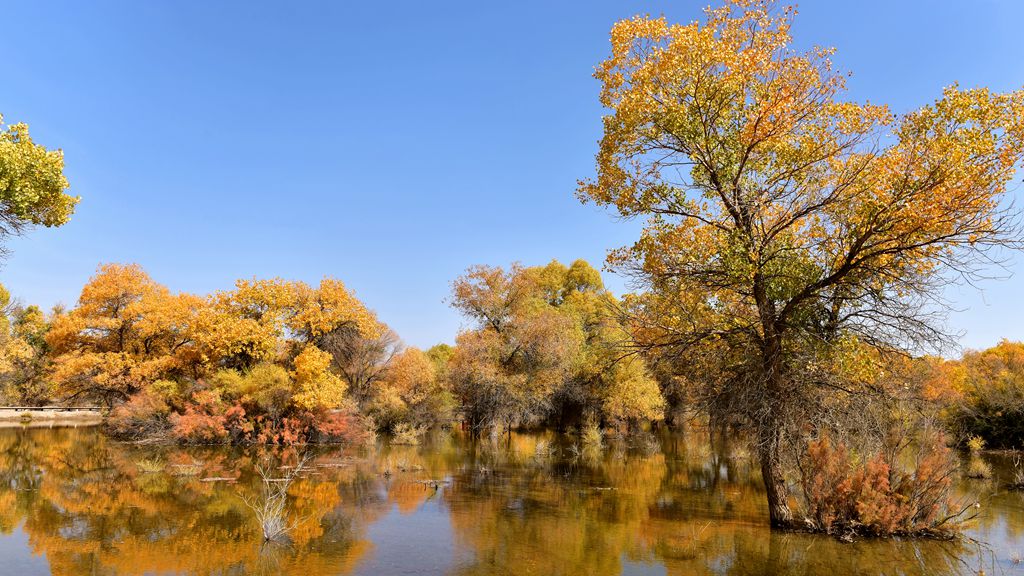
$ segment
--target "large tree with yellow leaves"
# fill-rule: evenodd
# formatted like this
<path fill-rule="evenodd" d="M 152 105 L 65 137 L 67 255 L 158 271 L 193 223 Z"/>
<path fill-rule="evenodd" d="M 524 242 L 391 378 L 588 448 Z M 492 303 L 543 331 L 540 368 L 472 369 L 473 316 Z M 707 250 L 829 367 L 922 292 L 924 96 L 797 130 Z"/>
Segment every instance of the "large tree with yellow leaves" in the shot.
<path fill-rule="evenodd" d="M 848 386 L 837 377 L 836 366 L 849 367 L 843 356 L 853 350 L 911 350 L 943 339 L 941 285 L 955 278 L 975 279 L 1000 248 L 1020 244 L 1014 216 L 1003 208 L 1004 193 L 1024 150 L 1024 91 L 1001 94 L 951 85 L 934 103 L 896 115 L 886 106 L 849 101 L 844 94 L 846 78 L 832 67 L 830 49 L 793 50 L 790 28 L 794 11 L 767 0 L 735 0 L 707 11 L 705 22 L 674 26 L 661 18 L 638 17 L 616 23 L 611 32 L 612 55 L 597 68 L 602 103 L 607 107 L 595 178 L 580 183 L 579 198 L 615 208 L 622 217 L 646 219 L 640 240 L 609 255 L 610 265 L 634 275 L 649 290 L 631 300 L 638 344 L 670 354 L 681 364 L 715 366 L 703 374 L 712 387 L 705 396 L 720 411 L 748 423 L 755 433 L 773 526 L 792 523 L 780 454 L 788 430 L 807 417 L 814 390 Z"/>

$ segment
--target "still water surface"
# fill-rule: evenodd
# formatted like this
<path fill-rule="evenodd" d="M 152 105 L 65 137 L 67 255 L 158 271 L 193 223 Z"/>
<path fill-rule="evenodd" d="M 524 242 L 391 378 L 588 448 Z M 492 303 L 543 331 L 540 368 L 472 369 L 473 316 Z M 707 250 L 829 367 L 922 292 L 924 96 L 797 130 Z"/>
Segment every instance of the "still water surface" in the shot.
<path fill-rule="evenodd" d="M 756 467 L 742 449 L 724 455 L 709 448 L 702 435 L 665 435 L 641 448 L 613 445 L 598 453 L 575 454 L 568 441 L 553 434 L 522 434 L 496 441 L 473 441 L 457 433 L 435 435 L 419 446 L 388 446 L 354 449 L 316 449 L 307 471 L 289 489 L 288 511 L 295 526 L 287 543 L 263 544 L 259 528 L 242 498 L 259 495 L 263 484 L 254 473 L 255 463 L 295 459 L 293 454 L 256 449 L 135 446 L 109 441 L 96 428 L 0 429 L 0 574 L 37 575 L 247 574 L 472 575 L 737 575 L 1024 574 L 1017 554 L 1024 554 L 1024 493 L 1000 490 L 999 476 L 1010 473 L 1007 458 L 989 457 L 998 477 L 990 481 L 961 481 L 958 496 L 982 501 L 982 508 L 968 535 L 980 542 L 871 541 L 843 544 L 827 537 L 770 533 Z"/>

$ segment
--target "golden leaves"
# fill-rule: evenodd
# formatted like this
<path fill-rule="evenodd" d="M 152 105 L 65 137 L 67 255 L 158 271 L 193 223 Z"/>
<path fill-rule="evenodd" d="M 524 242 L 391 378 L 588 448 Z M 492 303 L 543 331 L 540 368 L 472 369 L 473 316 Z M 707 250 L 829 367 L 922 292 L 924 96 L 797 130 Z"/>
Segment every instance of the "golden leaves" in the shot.
<path fill-rule="evenodd" d="M 708 333 L 762 323 L 761 314 L 790 314 L 794 298 L 813 309 L 819 296 L 863 305 L 876 298 L 906 299 L 949 264 L 962 271 L 972 266 L 962 255 L 1007 241 L 1006 222 L 999 206 L 1015 167 L 1024 157 L 1024 91 L 996 95 L 987 89 L 948 88 L 934 104 L 896 118 L 886 106 L 844 100 L 845 81 L 829 60 L 834 50 L 820 47 L 803 53 L 794 51 L 789 29 L 795 11 L 769 0 L 742 0 L 707 9 L 705 22 L 677 26 L 659 18 L 637 17 L 616 23 L 611 31 L 611 53 L 594 74 L 602 82 L 601 101 L 609 109 L 596 158 L 597 178 L 580 182 L 578 197 L 614 207 L 622 216 L 646 218 L 641 238 L 632 246 L 610 253 L 612 267 L 637 274 L 664 297 L 652 326 L 678 322 L 677 328 Z M 671 301 L 680 302 L 675 314 L 665 309 Z M 703 329 L 686 319 L 700 315 Z"/>
<path fill-rule="evenodd" d="M 297 390 L 292 400 L 300 409 L 313 410 L 336 408 L 342 404 L 346 388 L 346 383 L 330 371 L 331 356 L 327 353 L 314 346 L 310 345 L 303 348 L 301 352 L 295 357 L 293 376 Z"/>
<path fill-rule="evenodd" d="M 353 326 L 362 334 L 370 336 L 381 333 L 384 325 L 339 281 L 325 278 L 317 288 L 279 279 L 238 281 L 234 289 L 205 297 L 188 294 L 174 294 L 151 279 L 138 265 L 103 264 L 83 289 L 78 304 L 72 311 L 56 318 L 45 338 L 55 357 L 51 377 L 59 397 L 89 392 L 104 397 L 122 398 L 160 379 L 201 378 L 222 367 L 247 370 L 263 362 L 288 362 L 295 346 L 300 350 L 295 359 L 296 402 L 306 408 L 338 406 L 344 394 L 346 384 L 328 372 L 329 355 L 311 345 L 317 337 L 341 327 Z"/>

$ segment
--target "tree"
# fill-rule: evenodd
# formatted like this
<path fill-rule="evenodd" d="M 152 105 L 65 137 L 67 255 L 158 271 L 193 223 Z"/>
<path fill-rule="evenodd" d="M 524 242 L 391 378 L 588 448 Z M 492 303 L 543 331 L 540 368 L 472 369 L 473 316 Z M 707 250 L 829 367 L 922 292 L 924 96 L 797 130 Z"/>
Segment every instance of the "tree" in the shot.
<path fill-rule="evenodd" d="M 175 295 L 153 280 L 137 265 L 106 264 L 100 267 L 83 289 L 76 307 L 69 313 L 56 318 L 44 339 L 55 358 L 50 376 L 56 395 L 64 400 L 87 399 L 99 400 L 109 404 L 125 400 L 148 384 L 188 370 L 182 362 L 183 354 L 191 343 L 190 321 L 196 309 L 202 305 L 202 299 L 187 294 Z"/>
<path fill-rule="evenodd" d="M 51 227 L 63 225 L 68 221 L 79 199 L 65 193 L 68 183 L 64 175 L 64 159 L 62 150 L 48 150 L 31 139 L 27 125 L 22 123 L 4 126 L 2 114 L 0 117 L 0 242 L 4 237 L 21 233 L 28 227 L 35 225 Z M 0 244 L 0 253 L 4 250 Z"/>
<path fill-rule="evenodd" d="M 645 218 L 645 227 L 637 243 L 609 254 L 610 266 L 633 275 L 648 291 L 629 300 L 638 345 L 649 350 L 673 350 L 679 366 L 700 368 L 706 404 L 753 427 L 773 526 L 792 524 L 780 451 L 792 431 L 813 412 L 813 399 L 856 384 L 837 380 L 833 367 L 837 350 L 908 351 L 943 341 L 941 286 L 954 279 L 976 279 L 1003 247 L 1021 245 L 1014 216 L 1000 204 L 1024 148 L 1024 91 L 998 95 L 984 88 L 965 90 L 951 85 L 934 104 L 896 116 L 887 107 L 844 100 L 844 77 L 832 68 L 830 48 L 798 53 L 791 48 L 792 8 L 777 9 L 771 0 L 735 0 L 708 11 L 705 24 L 671 25 L 662 18 L 639 17 L 618 22 L 611 31 L 612 55 L 597 68 L 602 104 L 609 108 L 597 157 L 597 177 L 580 183 L 579 198 L 614 207 L 623 218 Z"/>
<path fill-rule="evenodd" d="M 137 265 L 103 264 L 83 289 L 75 309 L 55 315 L 50 327 L 40 326 L 41 315 L 26 312 L 17 317 L 15 334 L 27 343 L 40 342 L 53 359 L 45 373 L 55 395 L 62 400 L 89 400 L 122 405 L 117 411 L 118 433 L 129 437 L 168 431 L 186 441 L 259 441 L 288 443 L 320 439 L 331 441 L 353 438 L 361 424 L 354 418 L 345 394 L 350 384 L 333 366 L 334 356 L 319 345 L 324 337 L 344 331 L 364 340 L 379 337 L 385 329 L 371 312 L 338 280 L 324 279 L 318 287 L 279 279 L 238 281 L 234 289 L 205 296 L 173 293 L 153 280 Z"/>
<path fill-rule="evenodd" d="M 975 435 L 983 438 L 987 446 L 999 448 L 1024 448 L 1024 343 L 1004 341 L 984 351 L 967 351 L 959 362 L 948 362 L 939 367 L 940 379 L 954 380 L 952 386 L 959 393 L 952 405 L 950 419 L 954 427 L 964 435 Z"/>
<path fill-rule="evenodd" d="M 23 396 L 21 392 L 24 368 L 33 359 L 33 350 L 27 340 L 21 336 L 16 328 L 17 320 L 11 323 L 11 317 L 16 315 L 9 293 L 4 286 L 0 283 L 0 393 L 5 400 L 21 403 Z"/>
<path fill-rule="evenodd" d="M 475 266 L 453 283 L 453 306 L 476 323 L 476 328 L 459 334 L 452 362 L 452 375 L 470 424 L 476 431 L 498 424 L 508 428 L 517 423 L 528 423 L 544 416 L 550 411 L 552 395 L 568 376 L 580 338 L 569 318 L 556 310 L 543 298 L 544 286 L 538 284 L 536 275 L 519 265 L 513 265 L 507 273 L 499 267 Z"/>
<path fill-rule="evenodd" d="M 650 378 L 642 358 L 620 362 L 622 340 L 629 336 L 613 313 L 618 301 L 605 289 L 599 273 L 581 259 L 568 267 L 554 260 L 545 266 L 527 267 L 515 264 L 507 271 L 497 267 L 475 266 L 453 283 L 452 305 L 473 321 L 475 326 L 459 335 L 450 370 L 456 392 L 460 395 L 469 419 L 476 430 L 499 423 L 507 427 L 556 417 L 560 424 L 631 422 L 660 418 L 663 401 L 655 381 Z"/>
<path fill-rule="evenodd" d="M 362 331 L 353 326 L 344 324 L 315 337 L 316 346 L 330 354 L 331 358 L 331 367 L 348 383 L 350 395 L 360 408 L 365 410 L 376 399 L 382 381 L 386 376 L 394 358 L 401 348 L 401 341 L 395 333 L 382 324 L 370 332 Z"/>
<path fill-rule="evenodd" d="M 43 405 L 49 398 L 50 392 L 43 376 L 48 360 L 45 335 L 49 328 L 49 324 L 41 310 L 35 305 L 26 307 L 13 307 L 8 317 L 0 311 L 0 389 L 8 401 L 23 405 Z M 0 310 L 6 305 L 4 287 L 0 286 Z"/>
<path fill-rule="evenodd" d="M 379 428 L 394 432 L 399 424 L 404 423 L 417 431 L 450 421 L 454 402 L 447 386 L 447 380 L 439 375 L 437 354 L 441 351 L 435 347 L 430 349 L 435 352 L 434 356 L 415 347 L 408 347 L 395 355 L 381 383 L 373 405 L 370 410 Z"/>

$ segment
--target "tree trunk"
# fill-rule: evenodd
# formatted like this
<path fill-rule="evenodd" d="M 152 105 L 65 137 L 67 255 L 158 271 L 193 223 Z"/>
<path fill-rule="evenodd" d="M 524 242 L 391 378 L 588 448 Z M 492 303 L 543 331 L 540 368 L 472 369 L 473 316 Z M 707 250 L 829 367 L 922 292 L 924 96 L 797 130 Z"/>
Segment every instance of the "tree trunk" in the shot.
<path fill-rule="evenodd" d="M 765 485 L 771 525 L 774 528 L 790 528 L 793 524 L 793 516 L 788 504 L 789 493 L 785 480 L 780 452 L 781 444 L 781 427 L 770 424 L 761 424 L 758 431 L 758 453 L 760 461 L 762 475 Z"/>

